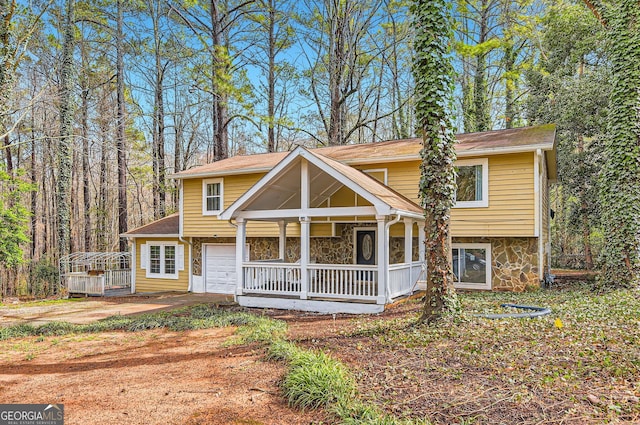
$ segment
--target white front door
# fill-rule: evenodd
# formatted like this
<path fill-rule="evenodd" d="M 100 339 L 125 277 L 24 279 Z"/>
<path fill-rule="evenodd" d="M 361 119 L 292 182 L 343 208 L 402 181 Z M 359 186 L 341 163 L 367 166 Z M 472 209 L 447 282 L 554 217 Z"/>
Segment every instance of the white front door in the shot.
<path fill-rule="evenodd" d="M 235 245 L 205 245 L 204 254 L 204 268 L 205 292 L 212 293 L 233 294 L 237 285 L 236 274 L 236 262 Z"/>

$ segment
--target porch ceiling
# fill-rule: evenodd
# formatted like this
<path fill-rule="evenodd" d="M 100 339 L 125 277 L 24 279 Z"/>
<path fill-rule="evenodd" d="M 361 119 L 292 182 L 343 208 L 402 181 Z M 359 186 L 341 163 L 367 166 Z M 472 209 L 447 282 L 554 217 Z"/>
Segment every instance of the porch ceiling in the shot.
<path fill-rule="evenodd" d="M 268 185 L 262 193 L 258 194 L 244 210 L 249 211 L 289 209 L 298 209 L 301 205 L 301 182 L 300 178 L 301 168 L 300 162 L 295 162 L 287 169 L 277 176 Z M 310 163 L 309 168 L 310 189 L 309 198 L 309 206 L 312 208 L 319 208 L 334 194 L 345 185 Z"/>
<path fill-rule="evenodd" d="M 422 219 L 422 208 L 385 185 L 362 172 L 349 166 L 298 147 L 222 213 L 219 217 L 226 219 L 242 217 L 254 220 L 282 218 L 297 218 L 301 216 L 351 216 L 400 214 Z M 333 197 L 330 202 L 326 202 L 343 187 L 345 192 L 338 195 L 335 204 Z"/>

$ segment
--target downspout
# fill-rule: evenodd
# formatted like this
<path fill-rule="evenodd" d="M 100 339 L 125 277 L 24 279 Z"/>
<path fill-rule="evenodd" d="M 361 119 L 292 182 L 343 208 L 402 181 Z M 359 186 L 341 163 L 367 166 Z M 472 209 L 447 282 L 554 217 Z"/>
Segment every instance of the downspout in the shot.
<path fill-rule="evenodd" d="M 188 241 L 183 238 L 184 216 L 184 191 L 183 180 L 179 178 L 179 230 L 178 237 L 179 241 L 185 244 L 189 247 L 188 256 L 189 260 L 188 277 L 188 292 L 193 292 L 193 285 L 192 262 L 193 262 L 192 255 L 192 243 Z"/>
<path fill-rule="evenodd" d="M 399 222 L 401 218 L 401 214 L 396 214 L 396 218 L 390 221 L 385 224 L 385 236 L 389 239 L 385 245 L 385 250 L 387 251 L 385 257 L 387 259 L 387 263 L 389 262 L 389 245 L 390 235 L 389 231 L 391 226 Z M 385 274 L 386 280 L 386 302 L 389 303 L 392 301 L 390 295 L 390 275 L 389 264 L 387 264 L 386 272 Z"/>
<path fill-rule="evenodd" d="M 544 263 L 544 246 L 542 226 L 543 226 L 543 198 L 542 200 L 543 192 L 542 183 L 540 178 L 542 174 L 541 168 L 544 164 L 541 149 L 537 149 L 536 153 L 537 155 L 538 169 L 538 173 L 536 176 L 538 183 L 538 221 L 537 219 L 539 229 L 536 229 L 538 234 L 538 250 L 539 272 L 539 277 L 540 281 L 544 281 L 545 269 L 546 265 Z"/>
<path fill-rule="evenodd" d="M 178 234 L 178 240 L 184 244 L 188 245 L 189 249 L 188 254 L 189 261 L 188 276 L 188 292 L 192 292 L 193 291 L 192 272 L 192 244 L 191 242 L 184 239 L 182 235 Z"/>

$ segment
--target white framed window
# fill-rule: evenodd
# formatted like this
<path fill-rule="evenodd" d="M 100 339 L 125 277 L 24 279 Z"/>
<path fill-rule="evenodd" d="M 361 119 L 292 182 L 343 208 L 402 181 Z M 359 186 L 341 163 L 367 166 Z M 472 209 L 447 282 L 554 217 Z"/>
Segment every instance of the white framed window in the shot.
<path fill-rule="evenodd" d="M 156 241 L 141 245 L 140 256 L 141 269 L 146 270 L 146 278 L 178 279 L 178 272 L 184 270 L 184 246 L 176 242 Z"/>
<path fill-rule="evenodd" d="M 452 246 L 452 262 L 454 277 L 454 287 L 464 289 L 474 289 L 491 290 L 491 243 L 468 243 L 462 244 L 454 243 Z"/>
<path fill-rule="evenodd" d="M 205 179 L 203 182 L 203 215 L 217 215 L 221 213 L 223 208 L 223 195 L 224 191 L 223 184 L 223 179 Z"/>
<path fill-rule="evenodd" d="M 488 158 L 480 158 L 481 159 L 458 160 L 455 165 L 457 170 L 457 183 L 456 202 L 453 208 L 465 208 L 488 207 L 489 204 L 488 199 L 489 195 L 488 184 L 489 180 L 488 169 Z"/>
<path fill-rule="evenodd" d="M 382 183 L 386 185 L 388 184 L 388 173 L 387 168 L 379 168 L 377 169 L 367 169 L 361 170 L 365 173 L 369 175 L 377 180 Z"/>

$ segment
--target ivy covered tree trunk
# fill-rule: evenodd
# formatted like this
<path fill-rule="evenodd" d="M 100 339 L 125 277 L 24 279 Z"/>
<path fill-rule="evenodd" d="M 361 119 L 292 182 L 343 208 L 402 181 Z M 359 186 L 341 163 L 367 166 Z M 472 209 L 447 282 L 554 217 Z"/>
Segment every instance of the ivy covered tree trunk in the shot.
<path fill-rule="evenodd" d="M 611 41 L 610 58 L 613 70 L 613 75 L 609 121 L 609 136 L 605 142 L 605 162 L 601 176 L 602 186 L 601 196 L 605 244 L 602 254 L 603 267 L 600 282 L 601 287 L 627 287 L 640 284 L 640 80 L 640 4 L 639 0 L 584 1 L 604 25 Z"/>
<path fill-rule="evenodd" d="M 124 74 L 124 54 L 123 5 L 121 0 L 117 0 L 116 4 L 117 10 L 116 51 L 117 111 L 117 122 L 116 139 L 118 178 L 118 234 L 120 235 L 128 231 L 127 184 L 127 173 L 125 127 L 126 129 L 125 115 Z M 125 238 L 119 238 L 119 250 L 123 252 L 128 250 L 128 244 Z"/>
<path fill-rule="evenodd" d="M 454 146 L 455 141 L 449 114 L 451 110 L 453 89 L 453 70 L 449 56 L 449 48 L 451 29 L 451 22 L 447 2 L 443 0 L 414 0 L 411 6 L 416 33 L 415 38 L 415 56 L 413 66 L 415 86 L 416 117 L 418 125 L 418 131 L 423 140 L 420 187 L 421 203 L 425 210 L 427 285 L 428 289 L 421 320 L 428 323 L 435 321 L 445 313 L 454 311 L 457 307 L 457 300 L 453 286 L 453 278 L 451 258 L 450 210 L 454 202 L 455 187 L 455 176 L 454 163 L 456 156 Z"/>
<path fill-rule="evenodd" d="M 60 98 L 60 137 L 58 149 L 58 172 L 57 197 L 58 223 L 58 236 L 59 256 L 61 257 L 68 254 L 70 249 L 71 197 L 71 178 L 72 166 L 71 162 L 73 142 L 74 103 L 72 98 L 74 81 L 74 62 L 73 58 L 74 42 L 74 0 L 67 0 L 66 6 L 62 52 L 61 83 Z"/>

